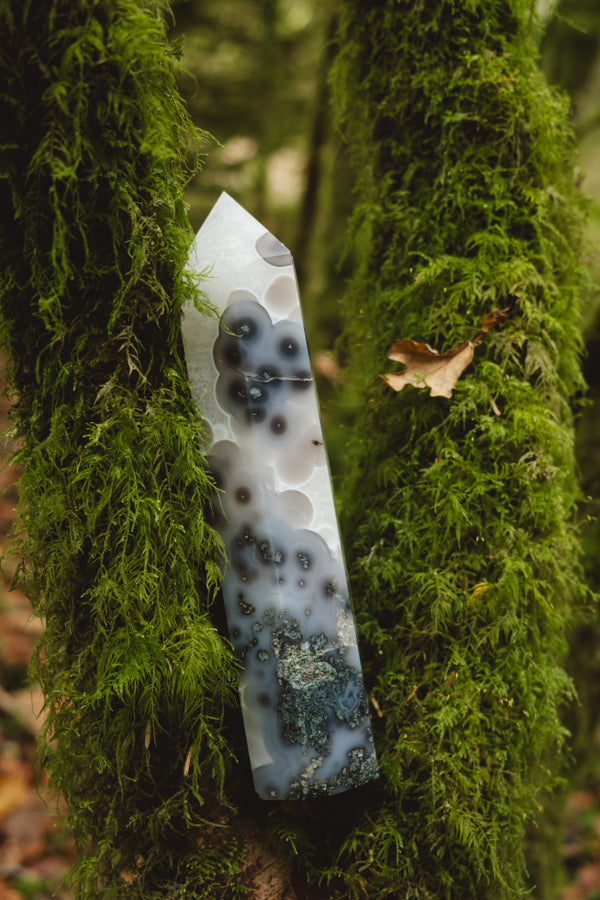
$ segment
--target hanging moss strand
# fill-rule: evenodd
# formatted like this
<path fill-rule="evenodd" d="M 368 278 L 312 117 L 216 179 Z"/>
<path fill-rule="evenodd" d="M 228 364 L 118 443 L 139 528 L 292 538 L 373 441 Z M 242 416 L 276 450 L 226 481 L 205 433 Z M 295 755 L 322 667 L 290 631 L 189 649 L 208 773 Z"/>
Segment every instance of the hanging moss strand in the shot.
<path fill-rule="evenodd" d="M 53 786 L 64 795 L 79 854 L 74 873 L 77 898 L 216 896 L 214 891 L 234 878 L 239 850 L 230 838 L 219 836 L 198 851 L 193 830 L 200 817 L 209 822 L 231 760 L 220 725 L 237 673 L 228 647 L 212 626 L 208 613 L 218 584 L 223 545 L 208 523 L 211 484 L 202 453 L 203 423 L 192 405 L 180 340 L 181 307 L 189 297 L 201 303 L 184 272 L 190 239 L 182 188 L 198 165 L 201 136 L 193 127 L 175 88 L 176 59 L 166 39 L 160 4 L 133 0 L 0 0 L 0 242 L 2 338 L 16 401 L 14 416 L 22 470 L 20 520 L 15 551 L 23 560 L 21 578 L 46 628 L 33 668 L 46 696 L 45 763 Z"/>

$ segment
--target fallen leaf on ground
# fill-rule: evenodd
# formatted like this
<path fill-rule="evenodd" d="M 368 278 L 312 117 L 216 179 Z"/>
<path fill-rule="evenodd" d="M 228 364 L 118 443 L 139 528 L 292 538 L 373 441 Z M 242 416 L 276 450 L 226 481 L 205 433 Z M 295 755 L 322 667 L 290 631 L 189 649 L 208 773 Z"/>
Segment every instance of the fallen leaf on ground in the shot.
<path fill-rule="evenodd" d="M 23 894 L 14 890 L 2 879 L 0 879 L 0 900 L 22 900 Z"/>
<path fill-rule="evenodd" d="M 29 783 L 23 776 L 17 777 L 10 775 L 0 775 L 0 821 L 4 819 L 7 815 L 17 808 L 26 800 L 31 796 L 31 788 Z"/>
<path fill-rule="evenodd" d="M 39 685 L 34 685 L 30 688 L 25 688 L 9 693 L 0 686 L 0 711 L 10 716 L 33 737 L 37 736 L 45 720 L 44 701 L 43 694 Z"/>

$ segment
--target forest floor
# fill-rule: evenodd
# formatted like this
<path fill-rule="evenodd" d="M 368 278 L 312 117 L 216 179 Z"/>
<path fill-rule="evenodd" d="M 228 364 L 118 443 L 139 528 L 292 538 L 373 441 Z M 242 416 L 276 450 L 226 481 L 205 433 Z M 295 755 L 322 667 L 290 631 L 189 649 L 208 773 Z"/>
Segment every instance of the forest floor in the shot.
<path fill-rule="evenodd" d="M 28 598 L 19 590 L 10 591 L 10 582 L 14 573 L 14 563 L 7 561 L 0 579 L 0 900 L 47 900 L 68 900 L 73 894 L 60 885 L 75 856 L 73 840 L 61 820 L 59 803 L 48 791 L 46 773 L 38 771 L 36 760 L 36 737 L 43 722 L 43 703 L 40 688 L 28 685 L 27 675 L 30 659 L 43 627 L 41 621 L 33 616 Z M 4 547 L 13 518 L 17 495 L 14 469 L 6 468 L 0 474 L 0 550 Z"/>
<path fill-rule="evenodd" d="M 562 851 L 564 856 L 565 868 L 569 882 L 560 893 L 560 900 L 600 900 L 600 783 L 595 788 L 572 793 L 567 802 L 565 829 Z"/>

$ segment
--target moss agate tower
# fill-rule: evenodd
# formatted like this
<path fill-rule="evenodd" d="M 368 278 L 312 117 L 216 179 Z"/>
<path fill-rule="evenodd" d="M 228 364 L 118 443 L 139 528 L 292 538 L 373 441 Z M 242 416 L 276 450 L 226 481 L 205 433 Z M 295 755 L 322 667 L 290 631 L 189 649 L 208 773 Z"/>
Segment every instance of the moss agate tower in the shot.
<path fill-rule="evenodd" d="M 366 783 L 378 775 L 342 552 L 292 259 L 288 250 L 227 194 L 222 194 L 196 237 L 190 260 L 191 270 L 207 275 L 200 285 L 221 315 L 220 322 L 206 318 L 191 305 L 184 311 L 183 330 L 187 363 L 194 399 L 211 429 L 209 460 L 219 487 L 216 525 L 226 543 L 229 562 L 224 574 L 224 601 L 231 641 L 243 663 L 240 688 L 245 730 L 256 791 L 264 799 L 302 798 L 336 793 Z"/>

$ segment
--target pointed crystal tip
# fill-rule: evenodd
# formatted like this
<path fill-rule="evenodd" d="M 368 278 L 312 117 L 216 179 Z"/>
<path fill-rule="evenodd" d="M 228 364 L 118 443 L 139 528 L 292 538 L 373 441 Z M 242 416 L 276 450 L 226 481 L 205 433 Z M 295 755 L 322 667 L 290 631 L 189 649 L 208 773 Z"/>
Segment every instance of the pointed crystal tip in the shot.
<path fill-rule="evenodd" d="M 290 266 L 293 262 L 291 253 L 282 243 L 269 232 L 265 232 L 256 242 L 256 250 L 263 259 L 270 264 L 279 267 Z"/>

